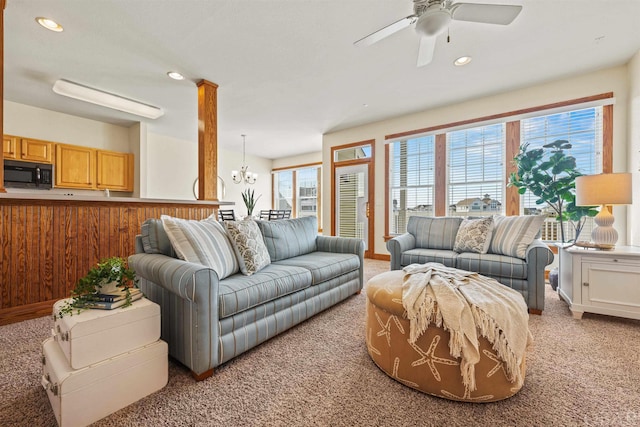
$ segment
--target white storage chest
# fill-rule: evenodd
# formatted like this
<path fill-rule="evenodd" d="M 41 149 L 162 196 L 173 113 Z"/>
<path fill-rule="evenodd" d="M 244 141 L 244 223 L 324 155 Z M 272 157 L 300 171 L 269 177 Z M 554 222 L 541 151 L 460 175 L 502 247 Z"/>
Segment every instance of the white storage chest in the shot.
<path fill-rule="evenodd" d="M 67 300 L 61 300 L 56 302 L 53 309 L 54 325 L 53 335 L 73 369 L 79 369 L 103 360 L 113 357 L 131 350 L 157 341 L 160 337 L 160 306 L 142 297 L 127 308 L 117 308 L 110 310 L 88 309 L 82 311 L 78 314 L 66 315 L 62 318 L 58 317 L 59 310 Z"/>
<path fill-rule="evenodd" d="M 168 380 L 168 346 L 164 341 L 158 340 L 154 342 L 85 367 L 81 369 L 73 369 L 62 350 L 53 337 L 43 342 L 43 369 L 42 384 L 47 392 L 55 416 L 60 427 L 86 426 L 164 387 Z"/>

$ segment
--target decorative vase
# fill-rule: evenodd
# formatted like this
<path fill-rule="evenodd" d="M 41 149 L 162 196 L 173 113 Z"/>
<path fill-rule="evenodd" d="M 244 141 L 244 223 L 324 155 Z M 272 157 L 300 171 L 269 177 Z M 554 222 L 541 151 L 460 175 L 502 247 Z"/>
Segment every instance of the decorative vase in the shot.
<path fill-rule="evenodd" d="M 549 273 L 549 282 L 551 286 L 554 291 L 557 289 L 559 280 L 559 271 L 557 267 L 554 267 Z"/>
<path fill-rule="evenodd" d="M 121 294 L 124 290 L 123 288 L 119 287 L 118 286 L 118 282 L 116 281 L 106 282 L 106 280 L 104 280 L 99 284 L 100 290 L 99 288 L 99 293 L 103 294 L 116 295 Z"/>

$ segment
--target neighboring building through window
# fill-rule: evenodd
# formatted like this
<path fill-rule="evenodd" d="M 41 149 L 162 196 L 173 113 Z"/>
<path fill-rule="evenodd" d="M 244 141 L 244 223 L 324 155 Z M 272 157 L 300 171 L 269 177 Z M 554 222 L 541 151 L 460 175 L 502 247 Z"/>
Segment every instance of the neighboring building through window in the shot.
<path fill-rule="evenodd" d="M 273 209 L 283 209 L 292 211 L 292 217 L 297 218 L 307 216 L 314 216 L 318 217 L 318 225 L 321 229 L 320 199 L 321 169 L 320 165 L 314 165 L 312 166 L 273 171 Z"/>
<path fill-rule="evenodd" d="M 389 174 L 390 178 L 390 199 L 392 203 L 389 219 L 389 228 L 391 233 L 400 234 L 405 232 L 409 216 L 434 216 L 434 181 L 435 159 L 434 136 L 427 136 L 394 142 L 390 144 L 391 157 Z"/>

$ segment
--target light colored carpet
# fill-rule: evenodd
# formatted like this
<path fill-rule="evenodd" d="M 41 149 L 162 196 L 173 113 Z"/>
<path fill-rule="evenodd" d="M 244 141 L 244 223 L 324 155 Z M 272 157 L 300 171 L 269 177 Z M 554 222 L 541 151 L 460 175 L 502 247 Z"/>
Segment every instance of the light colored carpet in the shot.
<path fill-rule="evenodd" d="M 186 369 L 174 362 L 170 362 L 168 386 L 96 423 L 97 426 L 456 426 L 480 425 L 495 426 L 640 426 L 640 321 L 585 314 L 582 321 L 573 319 L 566 304 L 559 300 L 556 293 L 547 287 L 546 308 L 542 316 L 530 316 L 530 327 L 535 339 L 534 347 L 529 347 L 527 375 L 523 389 L 509 400 L 487 404 L 458 403 L 429 396 L 405 387 L 387 376 L 370 361 L 364 341 L 364 293 L 353 297 L 235 359 L 218 369 L 214 376 L 202 382 L 195 382 Z M 47 317 L 0 327 L 0 426 L 55 426 L 55 420 L 45 393 L 39 383 L 41 342 L 48 336 L 53 320 Z M 389 262 L 367 260 L 367 277 L 386 270 Z"/>

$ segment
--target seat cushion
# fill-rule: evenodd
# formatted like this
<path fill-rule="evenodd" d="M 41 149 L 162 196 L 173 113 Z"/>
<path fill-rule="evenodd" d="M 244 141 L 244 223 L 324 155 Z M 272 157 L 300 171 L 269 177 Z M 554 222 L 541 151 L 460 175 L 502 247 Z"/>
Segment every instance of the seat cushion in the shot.
<path fill-rule="evenodd" d="M 457 253 L 451 250 L 431 249 L 411 249 L 402 253 L 401 260 L 401 265 L 405 266 L 416 263 L 419 264 L 423 264 L 429 262 L 436 262 L 441 263 L 448 267 L 456 267 L 456 259 L 459 255 Z"/>
<path fill-rule="evenodd" d="M 219 290 L 219 317 L 224 318 L 230 316 L 261 304 L 309 287 L 312 282 L 311 272 L 306 268 L 282 265 L 271 264 L 251 276 L 237 274 L 220 281 Z"/>
<path fill-rule="evenodd" d="M 426 217 L 410 216 L 408 222 L 406 231 L 415 236 L 416 242 L 416 248 L 442 249 L 451 250 L 453 249 L 458 229 L 463 219 L 462 217 Z"/>
<path fill-rule="evenodd" d="M 518 279 L 527 279 L 527 263 L 523 260 L 519 258 L 493 254 L 467 253 L 458 254 L 456 267 L 460 269 L 475 272 L 495 278 L 500 277 Z"/>
<path fill-rule="evenodd" d="M 274 262 L 294 257 L 312 252 L 316 250 L 316 238 L 318 233 L 316 217 L 305 217 L 301 218 L 273 221 L 256 221 L 262 233 L 265 244 L 268 250 L 271 261 Z"/>
<path fill-rule="evenodd" d="M 342 275 L 351 271 L 357 270 L 360 266 L 360 261 L 358 255 L 352 254 L 321 252 L 317 251 L 312 253 L 278 261 L 277 264 L 282 265 L 301 267 L 310 271 L 312 276 L 312 284 L 315 285 Z"/>

